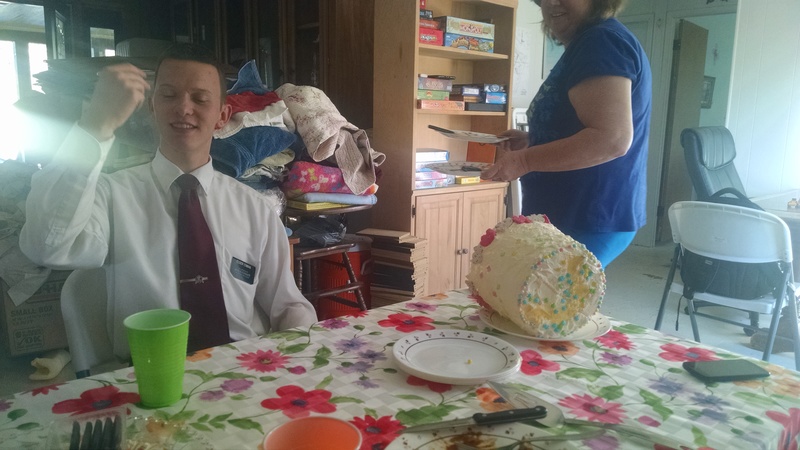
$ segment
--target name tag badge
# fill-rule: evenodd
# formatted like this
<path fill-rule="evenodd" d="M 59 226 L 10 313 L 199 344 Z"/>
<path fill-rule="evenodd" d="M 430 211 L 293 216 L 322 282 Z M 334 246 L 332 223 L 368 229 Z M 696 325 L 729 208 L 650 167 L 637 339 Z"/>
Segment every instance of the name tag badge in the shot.
<path fill-rule="evenodd" d="M 230 271 L 234 278 L 238 279 L 252 285 L 254 281 L 256 269 L 255 266 L 248 264 L 234 257 L 232 257 L 230 268 Z"/>

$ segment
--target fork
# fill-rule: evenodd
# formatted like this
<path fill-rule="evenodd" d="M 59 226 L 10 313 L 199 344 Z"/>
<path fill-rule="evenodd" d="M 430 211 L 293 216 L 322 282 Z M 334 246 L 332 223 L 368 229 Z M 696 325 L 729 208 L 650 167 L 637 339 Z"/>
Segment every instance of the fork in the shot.
<path fill-rule="evenodd" d="M 80 424 L 78 421 L 73 422 L 69 450 L 102 450 L 111 449 L 116 450 L 120 448 L 121 440 L 121 426 L 119 426 L 119 416 L 115 416 L 113 421 L 111 417 L 106 417 L 104 421 L 97 419 L 93 421 L 87 421 L 84 427 L 82 434 Z"/>

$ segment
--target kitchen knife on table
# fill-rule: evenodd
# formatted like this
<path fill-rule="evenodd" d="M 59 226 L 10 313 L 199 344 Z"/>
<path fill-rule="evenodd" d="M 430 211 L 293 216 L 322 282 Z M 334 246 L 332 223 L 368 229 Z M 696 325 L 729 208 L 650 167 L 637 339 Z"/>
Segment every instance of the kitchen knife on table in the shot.
<path fill-rule="evenodd" d="M 502 424 L 544 418 L 547 414 L 547 408 L 540 406 L 532 408 L 515 409 L 491 413 L 477 413 L 468 418 L 450 420 L 428 424 L 418 425 L 403 429 L 400 433 L 415 433 L 432 431 L 444 429 L 479 425 L 480 426 Z"/>

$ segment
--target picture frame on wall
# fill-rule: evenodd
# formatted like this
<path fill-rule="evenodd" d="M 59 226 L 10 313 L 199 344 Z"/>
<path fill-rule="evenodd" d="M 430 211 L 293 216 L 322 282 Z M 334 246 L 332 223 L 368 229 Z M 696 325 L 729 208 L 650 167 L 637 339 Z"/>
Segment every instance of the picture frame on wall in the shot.
<path fill-rule="evenodd" d="M 712 105 L 714 87 L 715 83 L 715 77 L 704 76 L 702 87 L 701 108 L 710 109 Z"/>

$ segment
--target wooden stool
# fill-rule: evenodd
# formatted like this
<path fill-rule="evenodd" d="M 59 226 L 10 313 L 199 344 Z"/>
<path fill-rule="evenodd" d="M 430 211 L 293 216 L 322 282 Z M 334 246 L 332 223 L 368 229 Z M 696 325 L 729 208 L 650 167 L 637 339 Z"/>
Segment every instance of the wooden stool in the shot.
<path fill-rule="evenodd" d="M 363 282 L 357 280 L 348 255 L 348 252 L 356 243 L 344 243 L 323 247 L 309 247 L 295 246 L 294 251 L 294 274 L 297 285 L 303 294 L 317 310 L 319 297 L 330 297 L 331 300 L 350 307 L 354 307 L 366 312 L 367 308 L 361 290 L 365 286 Z M 325 263 L 334 264 L 344 268 L 347 272 L 349 281 L 343 285 L 336 287 L 309 291 L 316 287 L 316 274 L 314 268 L 313 260 L 319 258 L 337 254 L 341 255 L 341 262 L 326 260 Z M 353 292 L 357 300 L 357 303 L 336 294 Z M 304 285 L 304 272 L 308 274 Z"/>

